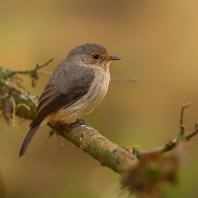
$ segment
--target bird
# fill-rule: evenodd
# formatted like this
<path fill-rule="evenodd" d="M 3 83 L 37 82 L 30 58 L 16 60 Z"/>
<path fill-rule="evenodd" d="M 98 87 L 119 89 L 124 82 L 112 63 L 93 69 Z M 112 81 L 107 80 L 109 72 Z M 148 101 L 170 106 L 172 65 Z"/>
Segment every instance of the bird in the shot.
<path fill-rule="evenodd" d="M 65 124 L 72 125 L 83 116 L 90 113 L 102 101 L 108 90 L 110 79 L 110 74 L 109 70 L 112 60 L 120 60 L 120 57 L 110 55 L 106 48 L 99 44 L 87 43 L 86 44 L 80 45 L 72 49 L 61 63 L 56 67 L 44 89 L 38 101 L 35 117 L 30 124 L 30 129 L 21 147 L 19 157 L 23 156 L 28 148 L 39 127 L 49 123 L 53 125 L 58 122 Z"/>

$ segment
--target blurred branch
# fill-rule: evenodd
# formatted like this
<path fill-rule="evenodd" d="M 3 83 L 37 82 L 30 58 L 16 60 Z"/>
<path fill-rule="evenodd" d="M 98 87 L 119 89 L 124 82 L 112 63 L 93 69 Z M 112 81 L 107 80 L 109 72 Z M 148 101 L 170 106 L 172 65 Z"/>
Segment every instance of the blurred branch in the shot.
<path fill-rule="evenodd" d="M 5 183 L 3 179 L 3 176 L 0 169 L 0 196 L 1 198 L 5 198 L 6 196 L 6 190 Z"/>
<path fill-rule="evenodd" d="M 157 154 L 162 154 L 166 152 L 170 151 L 176 148 L 180 145 L 184 145 L 186 142 L 190 141 L 190 139 L 196 135 L 197 135 L 198 131 L 198 123 L 195 124 L 195 128 L 194 131 L 187 133 L 185 132 L 185 128 L 183 122 L 184 124 L 183 118 L 184 114 L 184 110 L 190 106 L 191 104 L 191 102 L 186 103 L 188 104 L 183 105 L 182 109 L 181 107 L 180 124 L 180 131 L 177 137 L 171 140 L 164 145 L 160 147 L 156 148 L 146 151 L 139 151 L 135 148 L 132 149 L 134 149 L 134 153 L 138 158 L 142 158 L 140 157 L 150 154 L 159 153 Z"/>
<path fill-rule="evenodd" d="M 164 157 L 161 154 L 172 150 L 187 142 L 198 133 L 198 124 L 195 125 L 195 130 L 189 134 L 185 132 L 183 117 L 185 109 L 190 106 L 190 102 L 182 107 L 180 119 L 180 131 L 178 136 L 161 147 L 152 149 L 147 151 L 140 151 L 136 148 L 126 149 L 113 143 L 94 129 L 83 125 L 74 128 L 68 132 L 68 126 L 58 123 L 54 126 L 49 126 L 56 132 L 89 154 L 95 159 L 99 161 L 102 165 L 108 167 L 123 176 L 123 188 L 129 189 L 130 193 L 135 193 L 139 194 L 140 191 L 145 193 L 151 197 L 155 196 L 157 184 L 166 181 L 170 182 L 175 181 L 175 176 L 174 176 L 178 166 L 178 156 Z M 16 74 L 28 74 L 32 80 L 35 78 L 30 75 L 34 70 L 37 76 L 39 72 L 37 70 L 49 64 L 53 60 L 52 59 L 40 66 L 36 65 L 36 68 L 30 71 L 21 72 L 17 71 L 12 71 L 5 68 L 0 68 L 0 110 L 2 110 L 2 116 L 8 123 L 13 118 L 13 128 L 15 125 L 15 113 L 19 118 L 29 119 L 33 119 L 36 111 L 36 101 L 38 100 L 38 96 L 26 92 L 21 78 Z M 147 172 L 151 172 L 150 176 L 141 174 L 143 170 Z M 130 77 L 122 81 L 131 81 Z M 153 176 L 153 171 L 155 172 L 155 179 Z M 155 169 L 153 169 L 153 162 L 155 165 Z M 134 177 L 137 180 L 134 184 Z M 140 185 L 145 187 L 143 188 L 139 188 Z M 156 170 L 156 166 L 158 166 L 157 173 Z"/>
<path fill-rule="evenodd" d="M 111 82 L 127 82 L 138 83 L 139 80 L 135 78 L 111 78 Z"/>
<path fill-rule="evenodd" d="M 52 74 L 52 72 L 50 71 L 38 71 L 39 76 L 40 75 L 47 76 L 51 76 Z"/>
<path fill-rule="evenodd" d="M 111 81 L 109 82 L 126 82 L 137 83 L 140 81 L 138 79 L 134 78 L 111 78 Z M 41 75 L 45 76 L 49 76 L 53 73 L 50 71 L 38 71 L 38 74 Z"/>
<path fill-rule="evenodd" d="M 35 85 L 37 80 L 39 79 L 38 74 L 38 70 L 44 67 L 49 65 L 53 60 L 52 58 L 45 63 L 41 65 L 37 64 L 35 68 L 31 70 L 20 71 L 16 71 L 10 70 L 6 68 L 0 67 L 0 108 L 2 111 L 2 115 L 4 118 L 8 123 L 11 118 L 15 118 L 15 114 L 20 117 L 22 118 L 29 119 L 33 119 L 36 112 L 36 107 L 38 98 L 39 97 L 35 95 L 30 93 L 27 93 L 23 84 L 23 80 L 18 76 L 18 74 L 27 75 L 31 78 L 33 88 Z M 13 126 L 14 128 L 15 119 L 13 119 Z"/>
<path fill-rule="evenodd" d="M 17 74 L 28 75 L 32 80 L 32 86 L 35 87 L 36 83 L 39 78 L 39 74 L 38 76 L 39 72 L 37 71 L 44 67 L 49 65 L 53 60 L 53 58 L 52 58 L 45 63 L 41 65 L 37 64 L 36 63 L 36 67 L 32 70 L 28 70 L 16 71 L 12 71 L 5 68 L 0 68 L 2 73 L 8 78 L 9 77 L 11 77 Z"/>

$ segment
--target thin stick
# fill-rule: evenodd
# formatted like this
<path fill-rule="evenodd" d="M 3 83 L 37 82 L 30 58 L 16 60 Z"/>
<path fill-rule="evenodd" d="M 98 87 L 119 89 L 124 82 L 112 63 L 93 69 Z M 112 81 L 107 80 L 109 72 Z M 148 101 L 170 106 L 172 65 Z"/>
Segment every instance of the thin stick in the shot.
<path fill-rule="evenodd" d="M 57 133 L 55 129 L 55 133 L 57 137 L 60 142 L 62 147 L 64 147 L 64 145 L 58 132 Z"/>
<path fill-rule="evenodd" d="M 142 158 L 140 157 L 153 153 L 161 153 L 161 154 L 172 150 L 178 147 L 178 145 L 182 145 L 182 143 L 186 143 L 186 142 L 190 141 L 191 138 L 198 134 L 198 123 L 195 124 L 195 130 L 189 133 L 185 133 L 184 123 L 183 120 L 184 114 L 184 110 L 189 107 L 192 103 L 193 102 L 188 102 L 187 104 L 183 105 L 182 109 L 181 107 L 180 124 L 180 131 L 178 135 L 178 137 L 174 138 L 168 142 L 163 146 L 160 146 L 160 147 L 145 151 L 140 151 L 135 147 L 133 148 L 133 152 L 138 158 Z"/>
<path fill-rule="evenodd" d="M 135 78 L 111 78 L 111 82 L 130 82 L 135 83 L 139 82 L 139 80 Z"/>

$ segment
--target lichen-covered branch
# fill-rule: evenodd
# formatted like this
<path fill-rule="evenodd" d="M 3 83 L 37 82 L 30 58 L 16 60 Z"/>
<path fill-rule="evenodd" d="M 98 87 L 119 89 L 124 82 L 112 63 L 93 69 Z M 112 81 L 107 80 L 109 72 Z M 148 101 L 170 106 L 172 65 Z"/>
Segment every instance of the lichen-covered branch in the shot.
<path fill-rule="evenodd" d="M 190 104 L 188 103 L 182 107 L 180 119 L 180 131 L 177 137 L 160 147 L 145 151 L 140 151 L 135 148 L 126 149 L 113 143 L 91 127 L 83 126 L 77 126 L 69 131 L 68 126 L 58 123 L 54 126 L 49 125 L 52 129 L 69 141 L 76 145 L 89 154 L 95 159 L 99 161 L 103 166 L 108 167 L 123 176 L 122 187 L 131 193 L 135 193 L 139 195 L 139 197 L 157 197 L 158 192 L 156 188 L 159 183 L 166 181 L 172 183 L 176 181 L 176 174 L 179 162 L 179 158 L 178 155 L 173 155 L 169 157 L 161 155 L 162 154 L 177 148 L 187 142 L 198 133 L 198 124 L 195 125 L 195 131 L 186 134 L 183 119 L 184 111 Z M 24 74 L 30 76 L 33 83 L 33 86 L 38 77 L 38 69 L 49 64 L 53 60 L 50 60 L 41 66 L 37 65 L 36 68 L 30 71 L 14 71 L 4 68 L 0 68 L 0 108 L 3 117 L 9 124 L 12 119 L 15 124 L 15 115 L 21 118 L 28 119 L 33 119 L 36 112 L 36 105 L 38 98 L 38 96 L 26 92 L 22 79 L 17 74 Z"/>
<path fill-rule="evenodd" d="M 109 140 L 103 136 L 96 130 L 90 127 L 86 126 L 78 126 L 72 129 L 68 132 L 68 127 L 67 125 L 63 125 L 58 124 L 52 128 L 57 131 L 63 137 L 82 149 L 84 151 L 90 155 L 101 163 L 101 165 L 111 168 L 113 170 L 118 173 L 122 173 L 126 172 L 129 168 L 130 167 L 134 167 L 132 166 L 137 165 L 138 161 L 136 157 L 125 149 L 124 148 L 117 145 Z"/>
<path fill-rule="evenodd" d="M 10 70 L 6 68 L 0 68 L 0 108 L 2 111 L 2 115 L 5 120 L 9 123 L 10 119 L 14 116 L 12 114 L 14 110 L 16 114 L 16 115 L 22 118 L 29 119 L 33 119 L 36 111 L 36 102 L 38 98 L 36 95 L 29 93 L 26 92 L 22 79 L 17 75 L 16 74 L 14 75 L 13 71 Z"/>

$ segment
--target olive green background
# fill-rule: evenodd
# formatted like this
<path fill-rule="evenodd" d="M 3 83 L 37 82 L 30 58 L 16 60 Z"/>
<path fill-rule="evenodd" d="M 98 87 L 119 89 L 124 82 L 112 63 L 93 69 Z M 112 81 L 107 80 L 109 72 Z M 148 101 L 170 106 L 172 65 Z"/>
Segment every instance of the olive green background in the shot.
<path fill-rule="evenodd" d="M 0 0 L 0 65 L 14 70 L 29 70 L 34 68 L 37 63 L 42 64 L 54 56 L 55 60 L 48 66 L 41 70 L 46 71 L 52 71 L 65 57 L 68 52 L 75 46 L 88 42 L 103 44 L 113 55 L 121 56 L 122 60 L 113 62 L 111 66 L 111 77 L 135 77 L 139 79 L 139 83 L 111 83 L 106 97 L 97 109 L 84 119 L 112 141 L 122 146 L 128 146 L 139 145 L 142 150 L 148 149 L 162 145 L 170 139 L 176 136 L 179 131 L 179 119 L 181 106 L 189 101 L 193 101 L 193 105 L 185 111 L 185 125 L 187 131 L 192 131 L 198 118 L 198 2 L 194 0 L 190 1 L 180 0 L 171 1 L 145 0 L 118 1 L 112 0 L 105 1 L 87 0 L 82 1 L 74 0 L 41 1 L 37 0 L 32 1 L 16 0 L 5 1 Z M 98 162 L 66 140 L 63 140 L 65 146 L 62 148 L 58 140 L 55 136 L 46 144 L 49 128 L 43 127 L 39 130 L 26 155 L 22 158 L 18 159 L 19 149 L 28 130 L 29 122 L 17 119 L 15 131 L 1 119 L 0 124 L 0 185 L 4 190 L 6 198 L 55 198 L 71 197 L 76 198 L 113 198 L 118 196 L 120 176 L 109 169 L 101 166 Z M 189 197 L 194 198 L 198 197 L 197 187 L 198 179 L 198 158 L 197 154 L 198 146 L 196 136 L 185 149 L 183 153 L 179 177 L 181 182 L 175 186 L 162 185 L 161 191 L 168 197 Z M 23 77 L 28 91 L 40 95 L 45 84 L 48 80 L 49 76 L 42 76 L 35 89 L 31 87 L 31 80 L 27 77 Z M 129 197 L 126 192 L 121 198 Z"/>

